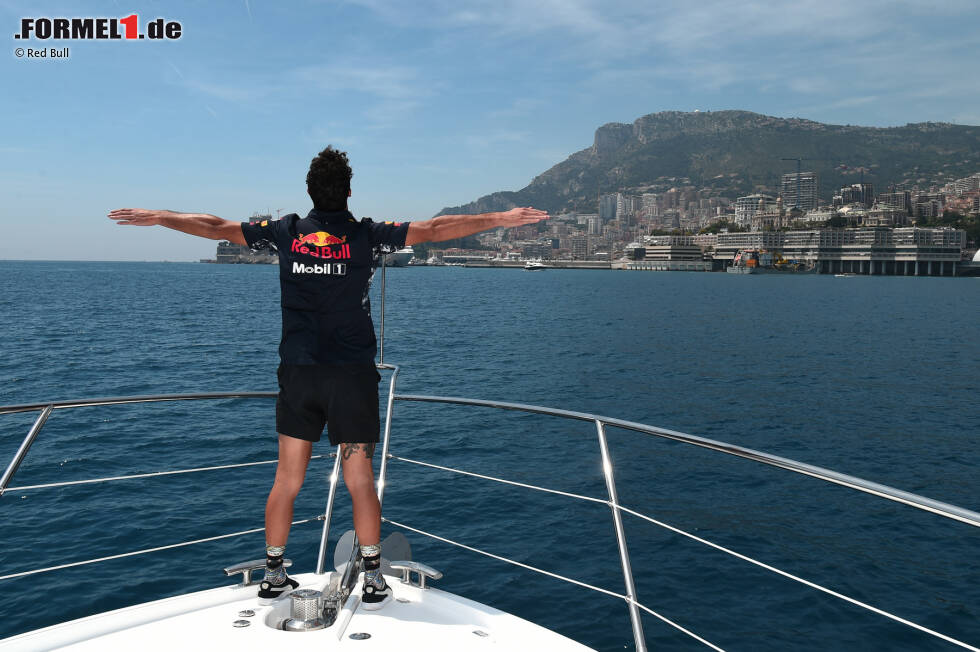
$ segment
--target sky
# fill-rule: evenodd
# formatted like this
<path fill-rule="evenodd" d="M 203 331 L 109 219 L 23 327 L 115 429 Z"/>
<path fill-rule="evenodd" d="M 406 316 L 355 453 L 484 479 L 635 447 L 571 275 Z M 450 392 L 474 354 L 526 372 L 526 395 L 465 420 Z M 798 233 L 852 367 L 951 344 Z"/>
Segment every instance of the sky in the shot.
<path fill-rule="evenodd" d="M 590 146 L 596 127 L 660 111 L 740 109 L 830 123 L 887 126 L 926 121 L 980 125 L 980 2 L 973 0 L 795 0 L 791 2 L 655 0 L 413 0 L 166 2 L 0 2 L 0 38 L 6 39 L 0 105 L 0 259 L 137 260 L 194 260 L 213 257 L 216 243 L 155 227 L 122 227 L 107 220 L 106 213 L 116 207 L 163 208 L 243 220 L 256 213 L 305 213 L 312 207 L 304 186 L 310 159 L 328 143 L 348 151 L 354 171 L 350 207 L 356 216 L 416 221 L 498 190 L 517 190 L 572 153 Z M 15 40 L 23 18 L 125 17 L 137 13 L 140 31 L 156 17 L 181 23 L 181 38 L 170 40 Z M 16 48 L 69 48 L 68 59 L 17 57 Z"/>

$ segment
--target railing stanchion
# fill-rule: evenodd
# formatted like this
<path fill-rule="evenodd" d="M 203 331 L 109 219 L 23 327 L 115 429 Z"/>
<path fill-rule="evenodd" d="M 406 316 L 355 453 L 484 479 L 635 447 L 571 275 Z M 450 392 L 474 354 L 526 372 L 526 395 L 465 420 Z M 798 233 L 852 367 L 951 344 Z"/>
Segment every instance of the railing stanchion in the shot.
<path fill-rule="evenodd" d="M 380 332 L 379 362 L 382 366 L 384 363 L 384 345 L 385 323 L 385 306 L 386 284 L 386 255 L 382 255 L 381 258 L 382 278 L 381 291 L 381 309 Z"/>
<path fill-rule="evenodd" d="M 388 461 L 389 445 L 394 402 L 395 398 L 395 386 L 397 377 L 399 370 L 399 366 L 391 366 L 392 370 L 392 375 L 390 380 L 388 400 L 387 401 L 384 432 L 382 444 L 382 451 L 377 488 L 377 493 L 380 505 L 383 503 L 383 499 L 386 479 L 386 474 Z"/>
<path fill-rule="evenodd" d="M 341 460 L 341 447 L 337 446 L 335 461 L 329 480 L 329 487 L 327 503 L 325 510 L 324 525 L 322 530 L 320 546 L 318 556 L 316 574 L 324 574 L 326 554 L 333 507 L 340 470 Z"/>
<path fill-rule="evenodd" d="M 620 511 L 612 464 L 606 439 L 604 423 L 597 418 L 595 421 L 601 454 L 603 471 L 613 517 L 624 578 L 629 609 L 637 652 L 646 652 L 646 647 L 641 618 L 637 605 L 636 594 Z"/>
<path fill-rule="evenodd" d="M 51 413 L 53 406 L 49 404 L 43 408 L 40 414 L 35 421 L 26 437 L 22 442 L 14 457 L 6 469 L 0 481 L 0 496 L 2 496 L 43 426 Z"/>

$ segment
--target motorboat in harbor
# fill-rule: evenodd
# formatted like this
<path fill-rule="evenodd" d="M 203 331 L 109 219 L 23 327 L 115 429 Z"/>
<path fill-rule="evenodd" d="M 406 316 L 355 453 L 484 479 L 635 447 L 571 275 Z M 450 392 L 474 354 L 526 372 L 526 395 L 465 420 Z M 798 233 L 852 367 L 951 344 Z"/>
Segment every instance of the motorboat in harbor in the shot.
<path fill-rule="evenodd" d="M 393 267 L 402 267 L 407 266 L 414 257 L 415 254 L 413 248 L 409 246 L 410 247 L 405 247 L 394 252 L 386 255 L 386 265 Z"/>
<path fill-rule="evenodd" d="M 548 266 L 539 261 L 527 261 L 525 264 L 523 269 L 526 271 L 536 271 L 548 269 L 550 268 Z"/>

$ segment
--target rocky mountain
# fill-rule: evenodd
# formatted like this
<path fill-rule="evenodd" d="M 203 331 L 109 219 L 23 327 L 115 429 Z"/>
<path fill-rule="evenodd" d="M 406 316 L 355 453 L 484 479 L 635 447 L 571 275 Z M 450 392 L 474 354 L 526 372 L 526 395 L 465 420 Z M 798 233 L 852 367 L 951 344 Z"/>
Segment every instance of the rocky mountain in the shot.
<path fill-rule="evenodd" d="M 921 123 L 885 128 L 825 124 L 797 118 L 781 118 L 735 110 L 712 112 L 662 112 L 643 116 L 630 124 L 610 123 L 597 128 L 592 146 L 582 150 L 534 178 L 529 185 L 518 191 L 497 192 L 465 205 L 443 209 L 439 214 L 496 211 L 527 204 L 556 213 L 567 211 L 597 212 L 597 195 L 615 192 L 655 192 L 687 186 L 732 198 L 754 192 L 777 192 L 782 173 L 796 172 L 796 162 L 780 159 L 803 157 L 802 170 L 818 172 L 820 198 L 828 201 L 837 188 L 864 180 L 874 183 L 876 192 L 887 190 L 888 185 L 905 182 L 926 186 L 980 172 L 980 127 L 941 123 Z"/>

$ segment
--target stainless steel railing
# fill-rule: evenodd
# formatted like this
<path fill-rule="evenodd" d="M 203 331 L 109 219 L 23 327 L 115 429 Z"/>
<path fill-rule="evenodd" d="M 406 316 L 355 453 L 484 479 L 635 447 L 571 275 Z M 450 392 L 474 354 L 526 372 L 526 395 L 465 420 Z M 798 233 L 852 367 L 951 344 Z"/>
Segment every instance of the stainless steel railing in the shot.
<path fill-rule="evenodd" d="M 391 371 L 377 490 L 379 499 L 383 501 L 388 465 L 392 460 L 480 478 L 510 485 L 567 496 L 575 499 L 608 504 L 611 509 L 626 593 L 618 593 L 466 545 L 385 517 L 388 523 L 474 552 L 622 599 L 627 603 L 637 650 L 646 650 L 640 611 L 648 613 L 713 649 L 721 649 L 640 602 L 637 597 L 628 547 L 622 523 L 622 513 L 642 519 L 775 573 L 966 649 L 980 652 L 978 648 L 742 554 L 691 534 L 620 504 L 607 442 L 606 427 L 612 426 L 702 447 L 784 469 L 907 505 L 980 528 L 980 513 L 969 510 L 852 476 L 759 451 L 679 432 L 598 415 L 524 404 L 453 397 L 401 394 L 395 392 L 399 367 L 382 363 L 377 367 Z M 437 403 L 517 411 L 592 422 L 595 426 L 608 499 L 603 499 L 575 494 L 396 456 L 390 452 L 394 401 Z M 174 394 L 53 401 L 0 407 L 0 415 L 31 411 L 40 412 L 0 479 L 1 497 L 53 411 L 81 407 L 171 401 L 249 398 L 275 398 L 276 392 L 220 392 L 216 393 Z M 253 533 L 263 529 L 255 528 L 228 534 L 0 576 L 1 580 Z M 326 507 L 323 513 L 294 524 L 324 520 L 316 572 L 324 573 L 327 543 L 340 468 L 340 456 L 336 455 L 331 475 Z M 15 487 L 22 490 L 197 472 L 273 463 L 268 461 L 254 462 Z"/>
<path fill-rule="evenodd" d="M 383 438 L 382 439 L 382 455 L 377 490 L 379 502 L 383 500 L 391 427 L 396 382 L 399 370 L 398 366 L 381 363 L 376 366 L 380 369 L 392 370 L 392 374 L 390 379 Z M 325 568 L 328 542 L 332 512 L 341 465 L 340 447 L 338 447 L 333 468 L 328 480 L 329 485 L 327 501 L 324 512 L 326 516 L 321 536 L 321 540 L 317 559 L 316 574 L 324 574 Z"/>
<path fill-rule="evenodd" d="M 13 487 L 9 486 L 24 459 L 53 411 L 83 407 L 149 403 L 174 401 L 267 398 L 276 398 L 277 392 L 215 392 L 210 393 L 175 394 L 94 398 L 56 401 L 4 406 L 0 407 L 0 415 L 40 410 L 39 415 L 0 478 L 0 497 L 8 490 L 21 491 L 164 476 L 239 468 L 277 463 L 277 460 L 269 460 L 144 473 L 70 481 L 53 482 Z M 0 575 L 0 580 L 12 579 L 42 573 L 101 562 L 246 535 L 263 531 L 263 526 L 240 531 L 116 554 L 102 557 Z M 309 518 L 293 521 L 293 526 L 324 520 L 324 514 L 318 514 Z M 315 455 L 310 459 L 321 459 L 323 455 Z"/>
<path fill-rule="evenodd" d="M 11 461 L 0 478 L 0 498 L 7 489 L 10 483 L 53 410 L 72 409 L 72 408 L 129 404 L 176 401 L 251 398 L 277 398 L 277 392 L 218 392 L 211 393 L 171 394 L 94 398 L 54 401 L 4 406 L 0 406 L 0 415 L 28 412 L 40 410 L 39 415 Z"/>
<path fill-rule="evenodd" d="M 393 385 L 389 399 L 389 421 L 393 401 L 423 402 L 492 408 L 538 414 L 574 420 L 591 421 L 596 426 L 603 473 L 609 497 L 607 501 L 533 485 L 388 455 L 393 459 L 535 490 L 558 494 L 581 500 L 607 503 L 612 511 L 626 593 L 619 594 L 517 562 L 384 518 L 387 522 L 429 537 L 604 593 L 624 599 L 628 605 L 637 650 L 646 650 L 639 610 L 649 613 L 695 639 L 714 649 L 719 648 L 639 602 L 636 597 L 629 552 L 621 520 L 621 512 L 637 517 L 775 573 L 922 632 L 975 652 L 980 652 L 979 648 L 775 567 L 702 538 L 623 506 L 619 502 L 605 432 L 606 426 L 613 426 L 701 447 L 780 468 L 907 505 L 980 528 L 980 513 L 831 470 L 727 443 L 639 423 L 592 414 L 518 403 L 426 395 L 395 394 Z M 383 483 L 385 479 L 383 470 L 379 482 Z"/>
<path fill-rule="evenodd" d="M 394 396 L 394 400 L 453 404 L 486 407 L 553 416 L 569 419 L 594 422 L 647 434 L 709 449 L 798 473 L 898 502 L 951 519 L 980 527 L 980 513 L 873 482 L 820 467 L 773 455 L 760 451 L 680 432 L 598 415 L 518 403 L 451 397 L 403 394 Z"/>

